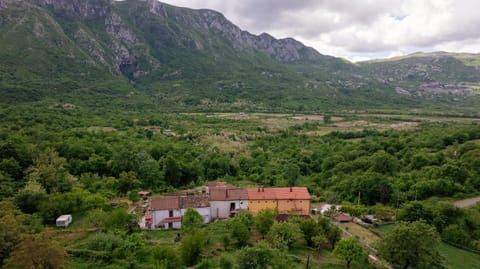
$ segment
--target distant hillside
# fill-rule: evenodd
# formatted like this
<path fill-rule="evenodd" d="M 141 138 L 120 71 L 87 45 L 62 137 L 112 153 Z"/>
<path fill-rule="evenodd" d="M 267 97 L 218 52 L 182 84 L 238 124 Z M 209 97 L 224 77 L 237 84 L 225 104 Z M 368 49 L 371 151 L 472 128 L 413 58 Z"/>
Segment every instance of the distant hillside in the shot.
<path fill-rule="evenodd" d="M 475 95 L 472 89 L 480 79 L 477 61 L 465 56 L 436 55 L 419 57 L 414 56 L 388 61 L 367 62 L 356 65 L 342 59 L 324 55 L 291 38 L 276 39 L 268 34 L 254 35 L 240 29 L 218 12 L 210 10 L 195 10 L 171 6 L 154 0 L 131 0 L 121 1 L 99 0 L 0 0 L 0 93 L 4 97 L 1 102 L 13 103 L 37 101 L 78 103 L 93 106 L 122 105 L 136 108 L 183 107 L 199 107 L 204 109 L 305 110 L 321 110 L 413 107 L 417 108 L 450 106 L 452 102 L 463 102 L 456 96 Z M 442 88 L 461 87 L 454 91 L 444 91 L 433 101 L 424 94 L 417 94 L 419 88 L 437 87 L 430 83 L 440 83 Z M 455 98 L 448 97 L 453 92 Z"/>
<path fill-rule="evenodd" d="M 405 56 L 370 61 L 358 63 L 362 70 L 367 76 L 381 83 L 391 85 L 396 87 L 396 91 L 400 94 L 412 94 L 422 96 L 447 94 L 458 96 L 474 96 L 479 85 L 480 77 L 480 55 L 474 54 L 466 54 L 439 52 L 433 53 L 417 53 Z"/>

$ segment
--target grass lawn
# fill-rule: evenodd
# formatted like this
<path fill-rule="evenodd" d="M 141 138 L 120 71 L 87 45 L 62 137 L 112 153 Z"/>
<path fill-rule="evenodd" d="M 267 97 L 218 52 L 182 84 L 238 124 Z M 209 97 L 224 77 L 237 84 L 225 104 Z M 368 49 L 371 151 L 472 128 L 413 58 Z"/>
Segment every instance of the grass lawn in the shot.
<path fill-rule="evenodd" d="M 441 255 L 446 258 L 446 262 L 447 268 L 452 269 L 463 269 L 467 268 L 472 269 L 480 269 L 480 255 L 470 252 L 461 249 L 442 242 L 438 249 Z M 380 226 L 375 229 L 377 231 L 381 234 L 383 234 L 393 229 L 394 225 L 390 224 L 391 225 L 384 225 Z"/>
<path fill-rule="evenodd" d="M 439 250 L 440 254 L 446 258 L 447 262 L 447 268 L 452 269 L 462 269 L 466 268 L 473 269 L 480 269 L 480 255 L 460 249 L 450 245 L 442 242 L 438 250 Z"/>
<path fill-rule="evenodd" d="M 345 229 L 349 232 L 358 237 L 361 241 L 371 245 L 380 239 L 379 236 L 376 235 L 366 228 L 354 223 L 341 223 L 338 225 Z"/>

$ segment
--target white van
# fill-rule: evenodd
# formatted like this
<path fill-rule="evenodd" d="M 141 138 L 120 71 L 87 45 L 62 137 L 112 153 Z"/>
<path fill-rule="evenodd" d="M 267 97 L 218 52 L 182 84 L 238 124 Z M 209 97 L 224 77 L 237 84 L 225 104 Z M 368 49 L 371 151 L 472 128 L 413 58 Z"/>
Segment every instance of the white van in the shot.
<path fill-rule="evenodd" d="M 72 215 L 68 214 L 66 215 L 62 215 L 56 219 L 56 226 L 59 227 L 68 227 L 72 221 Z"/>

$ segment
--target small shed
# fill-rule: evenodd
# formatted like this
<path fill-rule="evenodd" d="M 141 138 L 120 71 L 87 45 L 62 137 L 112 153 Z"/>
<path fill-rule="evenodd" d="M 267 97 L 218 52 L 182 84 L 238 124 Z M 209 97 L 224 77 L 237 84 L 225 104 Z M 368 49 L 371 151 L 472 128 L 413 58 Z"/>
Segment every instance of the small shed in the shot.
<path fill-rule="evenodd" d="M 353 217 L 348 214 L 344 213 L 339 213 L 337 214 L 336 214 L 332 217 L 334 221 L 339 222 L 343 222 L 341 223 L 347 222 L 351 222 L 353 219 Z"/>
<path fill-rule="evenodd" d="M 56 221 L 56 226 L 59 227 L 68 227 L 72 221 L 72 215 L 68 214 L 64 215 L 62 215 L 57 218 Z"/>
<path fill-rule="evenodd" d="M 151 194 L 149 191 L 140 191 L 137 193 L 141 198 L 145 198 Z"/>

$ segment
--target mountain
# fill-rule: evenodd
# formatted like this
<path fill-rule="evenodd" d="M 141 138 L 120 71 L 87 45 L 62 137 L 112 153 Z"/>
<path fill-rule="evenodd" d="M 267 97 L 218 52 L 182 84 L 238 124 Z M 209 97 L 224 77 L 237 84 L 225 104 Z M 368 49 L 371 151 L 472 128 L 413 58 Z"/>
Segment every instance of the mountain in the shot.
<path fill-rule="evenodd" d="M 473 95 L 480 79 L 480 55 L 474 54 L 446 53 L 447 52 L 436 52 L 432 53 L 416 53 L 404 56 L 358 63 L 365 75 L 385 84 L 394 85 L 398 94 L 415 94 L 419 95 L 440 94 L 469 95 Z"/>
<path fill-rule="evenodd" d="M 220 13 L 210 10 L 198 10 L 176 7 L 153 0 L 0 0 L 0 92 L 3 103 L 34 102 L 66 102 L 94 106 L 122 105 L 135 108 L 182 107 L 197 107 L 209 109 L 318 110 L 406 107 L 444 106 L 457 101 L 448 97 L 436 98 L 435 104 L 423 94 L 416 94 L 423 84 L 439 82 L 449 87 L 453 84 L 467 88 L 479 81 L 478 67 L 472 65 L 471 57 L 427 56 L 354 64 L 340 58 L 324 55 L 292 38 L 277 39 L 266 33 L 254 35 L 237 27 Z M 465 94 L 460 90 L 454 94 Z"/>

